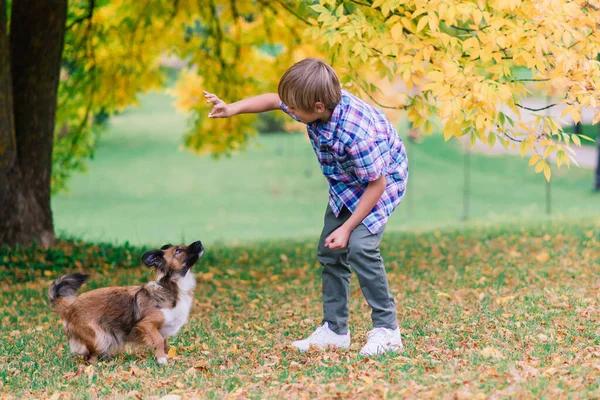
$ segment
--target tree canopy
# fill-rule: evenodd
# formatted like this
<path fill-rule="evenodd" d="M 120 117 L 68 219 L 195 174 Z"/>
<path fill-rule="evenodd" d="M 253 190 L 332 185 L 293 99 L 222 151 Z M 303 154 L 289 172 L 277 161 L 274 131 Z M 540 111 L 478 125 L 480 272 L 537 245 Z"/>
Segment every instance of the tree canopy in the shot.
<path fill-rule="evenodd" d="M 580 142 L 579 137 L 563 132 L 557 119 L 546 116 L 544 109 L 535 110 L 536 118 L 521 122 L 506 114 L 506 106 L 515 116 L 528 111 L 521 101 L 532 91 L 545 97 L 549 93 L 567 105 L 564 113 L 578 122 L 582 107 L 598 109 L 600 89 L 600 67 L 596 58 L 600 48 L 599 1 L 441 0 L 323 0 L 319 1 L 257 0 L 157 0 L 133 2 L 126 0 L 79 0 L 69 4 L 56 123 L 53 174 L 54 190 L 63 189 L 72 170 L 83 169 L 100 132 L 97 121 L 134 103 L 138 93 L 163 87 L 168 80 L 159 60 L 169 54 L 183 60 L 187 67 L 179 76 L 173 90 L 178 108 L 190 114 L 191 124 L 183 142 L 193 151 L 223 154 L 242 149 L 255 132 L 255 115 L 217 121 L 206 117 L 209 109 L 201 93 L 204 88 L 229 101 L 276 89 L 279 77 L 292 63 L 310 55 L 322 58 L 334 65 L 345 87 L 385 109 L 406 109 L 408 118 L 425 132 L 442 131 L 446 139 L 470 135 L 471 141 L 518 146 L 523 154 L 536 147 L 539 153 L 530 160 L 537 170 L 551 177 L 547 157 L 556 151 L 558 164 L 569 164 L 567 145 Z M 529 71 L 526 79 L 515 74 L 518 69 Z M 419 90 L 413 96 L 405 93 L 416 86 Z"/>

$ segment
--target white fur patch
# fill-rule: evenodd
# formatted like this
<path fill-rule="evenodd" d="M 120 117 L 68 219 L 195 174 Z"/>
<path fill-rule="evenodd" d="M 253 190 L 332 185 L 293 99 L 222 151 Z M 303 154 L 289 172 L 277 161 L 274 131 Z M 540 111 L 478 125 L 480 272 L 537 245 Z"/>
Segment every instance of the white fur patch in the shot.
<path fill-rule="evenodd" d="M 159 286 L 157 282 L 156 281 L 152 281 L 150 282 L 146 285 L 154 288 L 158 288 Z"/>
<path fill-rule="evenodd" d="M 169 337 L 175 335 L 183 325 L 187 322 L 193 301 L 193 290 L 195 287 L 196 283 L 194 275 L 189 270 L 186 275 L 178 280 L 177 283 L 179 290 L 178 299 L 175 308 L 161 308 L 165 321 L 159 332 L 164 337 Z"/>
<path fill-rule="evenodd" d="M 157 358 L 157 362 L 159 365 L 163 365 L 167 363 L 167 358 L 165 357 L 161 357 L 163 358 Z"/>
<path fill-rule="evenodd" d="M 120 333 L 118 338 L 98 328 L 95 329 L 96 348 L 97 352 L 102 355 L 110 355 L 117 351 L 121 347 L 123 343 L 124 339 Z"/>
<path fill-rule="evenodd" d="M 75 338 L 71 338 L 69 341 L 70 348 L 73 353 L 78 354 L 83 356 L 87 356 L 88 354 L 88 350 L 86 346 Z"/>

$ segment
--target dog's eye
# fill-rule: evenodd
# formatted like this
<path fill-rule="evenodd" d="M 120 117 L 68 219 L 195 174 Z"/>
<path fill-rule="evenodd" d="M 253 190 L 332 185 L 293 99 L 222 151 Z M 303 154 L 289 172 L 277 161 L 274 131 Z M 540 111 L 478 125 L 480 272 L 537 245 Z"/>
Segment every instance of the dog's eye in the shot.
<path fill-rule="evenodd" d="M 178 248 L 178 249 L 175 250 L 175 254 L 177 255 L 181 253 L 182 251 L 182 250 Z"/>

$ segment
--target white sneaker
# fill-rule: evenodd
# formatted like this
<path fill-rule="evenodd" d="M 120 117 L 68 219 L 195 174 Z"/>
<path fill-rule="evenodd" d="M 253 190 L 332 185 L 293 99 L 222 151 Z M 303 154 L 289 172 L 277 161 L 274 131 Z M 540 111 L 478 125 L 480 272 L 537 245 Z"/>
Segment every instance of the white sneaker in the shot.
<path fill-rule="evenodd" d="M 361 356 L 369 356 L 383 354 L 392 351 L 403 351 L 403 346 L 399 327 L 394 330 L 380 327 L 379 328 L 375 328 L 367 333 L 367 343 L 360 351 Z"/>
<path fill-rule="evenodd" d="M 350 334 L 349 332 L 344 335 L 337 334 L 330 329 L 326 321 L 322 326 L 318 327 L 307 339 L 292 342 L 292 345 L 302 351 L 308 351 L 311 345 L 318 348 L 324 348 L 331 345 L 340 348 L 348 348 L 350 345 Z"/>

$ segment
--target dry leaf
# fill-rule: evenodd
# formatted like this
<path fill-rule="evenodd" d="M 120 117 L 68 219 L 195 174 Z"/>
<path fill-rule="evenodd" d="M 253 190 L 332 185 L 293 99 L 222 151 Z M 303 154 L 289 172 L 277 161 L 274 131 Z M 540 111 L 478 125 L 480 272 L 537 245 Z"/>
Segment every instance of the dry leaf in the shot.
<path fill-rule="evenodd" d="M 516 296 L 512 295 L 510 296 L 506 296 L 495 299 L 495 303 L 498 304 L 503 304 L 507 303 L 512 300 L 515 299 Z"/>
<path fill-rule="evenodd" d="M 168 352 L 168 356 L 172 358 L 176 357 L 177 355 L 177 348 L 175 347 L 171 347 Z"/>
<path fill-rule="evenodd" d="M 540 252 L 542 253 L 538 253 L 535 257 L 538 262 L 542 263 L 547 262 L 550 258 L 549 254 L 546 252 Z"/>
<path fill-rule="evenodd" d="M 485 357 L 488 357 L 505 358 L 499 350 L 493 347 L 489 346 L 481 350 L 480 349 L 480 354 Z"/>
<path fill-rule="evenodd" d="M 88 380 L 88 383 L 91 383 L 93 379 L 94 373 L 94 366 L 92 365 L 87 366 L 84 371 L 87 376 Z"/>
<path fill-rule="evenodd" d="M 370 377 L 366 375 L 365 375 L 360 378 L 367 384 L 367 385 L 372 386 L 374 383 L 373 379 Z"/>
<path fill-rule="evenodd" d="M 174 394 L 171 394 L 164 396 L 159 399 L 160 400 L 180 400 L 181 398 L 181 396 Z"/>
<path fill-rule="evenodd" d="M 537 337 L 541 342 L 545 342 L 549 341 L 549 337 L 543 334 L 538 334 Z"/>

